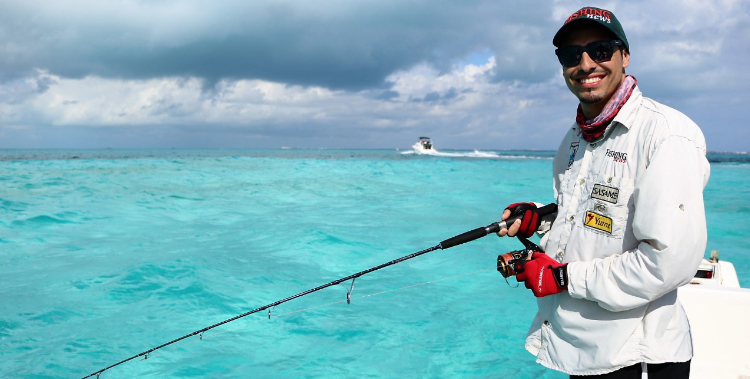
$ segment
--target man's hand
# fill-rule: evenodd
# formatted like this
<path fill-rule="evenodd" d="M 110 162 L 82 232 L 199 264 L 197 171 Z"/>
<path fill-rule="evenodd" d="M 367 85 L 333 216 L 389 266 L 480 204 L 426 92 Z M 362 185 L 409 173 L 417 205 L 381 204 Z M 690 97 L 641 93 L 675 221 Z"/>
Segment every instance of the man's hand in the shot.
<path fill-rule="evenodd" d="M 525 282 L 526 288 L 531 289 L 536 297 L 542 297 L 559 293 L 567 289 L 568 282 L 567 271 L 567 264 L 560 264 L 545 254 L 543 253 L 535 252 L 530 260 L 526 262 L 518 264 L 513 268 L 517 272 L 516 277 L 518 282 Z"/>
<path fill-rule="evenodd" d="M 505 220 L 512 216 L 523 216 L 508 227 L 501 229 L 497 234 L 502 237 L 506 235 L 513 237 L 518 233 L 527 238 L 531 237 L 538 229 L 541 223 L 541 218 L 537 211 L 537 207 L 534 203 L 526 202 L 524 203 L 517 203 L 509 205 L 504 211 L 501 220 Z"/>

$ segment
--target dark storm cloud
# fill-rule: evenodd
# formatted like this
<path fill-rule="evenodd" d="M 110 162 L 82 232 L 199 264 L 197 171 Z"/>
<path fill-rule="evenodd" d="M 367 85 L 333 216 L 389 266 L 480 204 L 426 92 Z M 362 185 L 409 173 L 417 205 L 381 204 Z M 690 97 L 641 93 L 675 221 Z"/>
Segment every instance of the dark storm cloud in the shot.
<path fill-rule="evenodd" d="M 209 84 L 222 79 L 260 79 L 298 85 L 316 85 L 330 88 L 359 89 L 380 85 L 390 73 L 425 61 L 445 72 L 454 62 L 479 51 L 490 50 L 498 56 L 498 76 L 533 79 L 551 67 L 547 58 L 539 60 L 541 54 L 550 54 L 544 47 L 549 35 L 549 12 L 537 12 L 551 7 L 549 0 L 530 8 L 490 0 L 456 1 L 338 1 L 314 3 L 284 1 L 166 2 L 136 2 L 121 9 L 102 2 L 61 1 L 51 8 L 47 2 L 3 3 L 0 7 L 0 74 L 6 80 L 30 75 L 31 70 L 41 69 L 62 77 L 77 78 L 93 75 L 111 78 L 134 79 L 173 76 L 191 76 L 206 79 Z"/>
<path fill-rule="evenodd" d="M 431 135 L 445 148 L 556 148 L 564 126 L 571 124 L 577 102 L 564 85 L 550 38 L 570 13 L 589 3 L 577 0 L 545 0 L 524 3 L 510 0 L 377 0 L 226 0 L 148 0 L 106 1 L 96 0 L 0 1 L 0 147 L 124 147 L 128 146 L 237 147 L 408 147 L 417 135 Z M 625 27 L 632 51 L 628 73 L 636 76 L 644 95 L 683 111 L 702 127 L 711 150 L 747 150 L 746 109 L 750 28 L 748 3 L 736 0 L 682 1 L 635 1 L 598 3 L 614 12 Z"/>

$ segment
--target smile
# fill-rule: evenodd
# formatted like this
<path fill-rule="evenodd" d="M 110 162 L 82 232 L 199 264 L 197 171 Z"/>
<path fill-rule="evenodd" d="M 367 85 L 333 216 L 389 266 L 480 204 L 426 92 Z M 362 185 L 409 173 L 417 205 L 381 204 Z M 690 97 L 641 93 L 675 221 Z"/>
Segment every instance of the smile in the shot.
<path fill-rule="evenodd" d="M 600 82 L 603 79 L 600 77 L 594 77 L 592 78 L 587 78 L 579 79 L 578 81 L 583 84 L 592 84 Z"/>

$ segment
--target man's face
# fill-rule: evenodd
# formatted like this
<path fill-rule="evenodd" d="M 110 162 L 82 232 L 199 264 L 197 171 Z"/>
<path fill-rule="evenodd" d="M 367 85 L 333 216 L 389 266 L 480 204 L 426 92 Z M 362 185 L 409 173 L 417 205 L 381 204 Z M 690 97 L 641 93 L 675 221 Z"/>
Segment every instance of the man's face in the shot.
<path fill-rule="evenodd" d="M 563 67 L 563 75 L 569 89 L 580 101 L 585 112 L 588 118 L 598 115 L 623 81 L 625 76 L 624 70 L 629 64 L 629 54 L 620 48 L 616 48 L 620 51 L 615 51 L 610 61 L 597 63 L 592 60 L 588 53 L 584 52 L 581 61 L 574 67 Z M 566 37 L 562 46 L 584 46 L 589 43 L 597 41 L 614 39 L 611 35 L 600 27 L 590 26 L 572 30 Z"/>

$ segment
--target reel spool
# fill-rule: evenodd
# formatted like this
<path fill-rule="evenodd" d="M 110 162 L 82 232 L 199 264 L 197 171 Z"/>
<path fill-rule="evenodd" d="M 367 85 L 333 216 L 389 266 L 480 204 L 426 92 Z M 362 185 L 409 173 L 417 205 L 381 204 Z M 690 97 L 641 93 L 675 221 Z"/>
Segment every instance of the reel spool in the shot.
<path fill-rule="evenodd" d="M 497 271 L 506 279 L 517 274 L 515 267 L 520 264 L 522 266 L 525 262 L 530 260 L 534 252 L 545 252 L 542 248 L 524 237 L 520 235 L 516 237 L 524 244 L 525 248 L 524 250 L 513 251 L 503 254 L 497 256 Z"/>
<path fill-rule="evenodd" d="M 521 261 L 526 261 L 530 260 L 533 253 L 533 251 L 525 250 L 520 250 L 518 251 L 512 251 L 504 254 L 498 255 L 497 262 L 497 271 L 505 278 L 516 275 L 516 271 L 514 270 L 514 266 Z"/>

